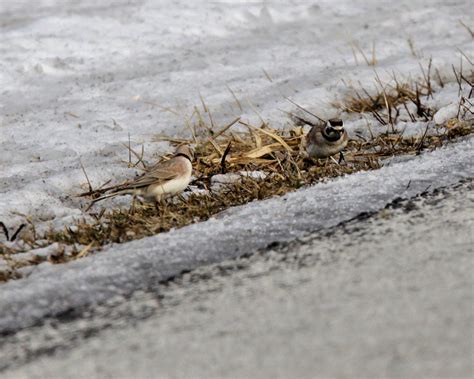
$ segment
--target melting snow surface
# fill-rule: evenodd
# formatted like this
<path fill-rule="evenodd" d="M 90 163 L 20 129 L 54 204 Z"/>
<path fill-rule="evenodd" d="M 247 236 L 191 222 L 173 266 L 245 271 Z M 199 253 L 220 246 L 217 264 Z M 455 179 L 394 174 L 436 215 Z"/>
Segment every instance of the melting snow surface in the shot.
<path fill-rule="evenodd" d="M 474 51 L 471 37 L 459 20 L 469 25 L 472 6 L 470 1 L 319 0 L 311 3 L 293 0 L 284 2 L 133 0 L 76 1 L 70 0 L 19 1 L 0 2 L 0 26 L 2 37 L 0 44 L 0 220 L 15 229 L 28 214 L 39 227 L 69 225 L 72 219 L 83 216 L 84 200 L 74 197 L 85 188 L 85 178 L 79 165 L 82 161 L 95 187 L 111 178 L 116 181 L 135 175 L 134 171 L 126 167 L 128 134 L 135 148 L 144 143 L 147 160 L 169 150 L 168 144 L 153 142 L 154 134 L 189 135 L 183 125 L 202 95 L 217 122 L 222 125 L 239 115 L 252 122 L 258 122 L 260 116 L 279 127 L 286 127 L 289 121 L 281 110 L 295 110 L 283 97 L 287 96 L 324 117 L 333 116 L 337 111 L 332 104 L 343 97 L 349 86 L 364 86 L 370 91 L 374 86 L 374 67 L 366 65 L 361 54 L 353 55 L 351 43 L 358 44 L 369 58 L 374 43 L 378 74 L 384 81 L 394 72 L 401 77 L 420 76 L 419 62 L 426 67 L 429 56 L 445 81 L 453 83 L 451 64 L 459 65 L 461 51 L 472 58 Z M 457 85 L 449 83 L 430 101 L 435 110 L 458 101 Z M 367 134 L 366 121 L 358 116 L 346 117 L 350 133 Z M 437 114 L 437 121 L 453 115 L 450 109 Z M 413 41 L 414 51 L 409 48 L 408 40 Z"/>
<path fill-rule="evenodd" d="M 446 85 L 425 101 L 437 111 L 434 122 L 441 123 L 452 117 L 459 97 L 451 66 L 459 66 L 461 53 L 474 57 L 472 38 L 460 22 L 471 23 L 472 5 L 470 1 L 317 0 L 312 3 L 293 0 L 284 2 L 133 0 L 76 1 L 70 0 L 0 1 L 0 220 L 14 230 L 28 214 L 40 228 L 70 224 L 74 218 L 83 217 L 84 200 L 74 196 L 86 188 L 81 161 L 95 187 L 112 178 L 116 182 L 136 173 L 126 167 L 128 135 L 136 148 L 143 144 L 147 161 L 169 150 L 169 145 L 152 141 L 157 134 L 188 136 L 185 122 L 202 96 L 218 124 L 223 125 L 238 116 L 257 124 L 261 117 L 278 127 L 288 127 L 289 121 L 282 110 L 293 111 L 294 107 L 285 100 L 286 96 L 326 118 L 338 115 L 333 104 L 343 98 L 350 87 L 374 89 L 374 69 L 384 82 L 394 73 L 401 79 L 421 76 L 419 63 L 426 67 L 430 57 Z M 397 196 L 417 194 L 429 185 L 434 187 L 472 176 L 472 139 L 417 158 L 395 160 L 378 172 L 360 173 L 278 198 L 237 208 L 206 222 L 128 244 L 108 247 L 114 254 L 104 253 L 62 266 L 40 265 L 26 279 L 0 285 L 0 331 L 14 330 L 65 310 L 94 304 L 117 294 L 125 294 L 202 263 L 231 258 L 276 241 L 292 239 L 318 227 L 330 226 L 360 212 L 378 208 Z M 367 121 L 375 134 L 385 131 L 373 120 L 347 114 L 343 116 L 350 134 L 368 135 Z M 426 125 L 405 120 L 395 126 L 409 134 L 421 133 Z M 357 44 L 369 59 L 374 45 L 377 65 L 368 67 L 359 51 L 354 54 L 351 45 Z M 33 254 L 48 255 L 48 249 Z M 130 200 L 123 198 L 116 204 L 123 204 Z"/>
<path fill-rule="evenodd" d="M 472 144 L 474 138 L 470 137 L 459 143 L 401 162 L 388 165 L 377 171 L 361 172 L 278 197 L 234 208 L 217 217 L 173 231 L 111 247 L 107 251 L 64 265 L 43 264 L 36 267 L 29 277 L 21 280 L 8 282 L 0 286 L 0 333 L 17 330 L 36 323 L 46 317 L 56 317 L 67 311 L 77 312 L 118 295 L 127 295 L 134 291 L 153 288 L 162 281 L 203 264 L 214 263 L 266 248 L 273 243 L 293 240 L 315 230 L 336 225 L 361 213 L 378 210 L 393 199 L 399 197 L 409 198 L 428 189 L 449 185 L 474 176 L 474 152 Z"/>

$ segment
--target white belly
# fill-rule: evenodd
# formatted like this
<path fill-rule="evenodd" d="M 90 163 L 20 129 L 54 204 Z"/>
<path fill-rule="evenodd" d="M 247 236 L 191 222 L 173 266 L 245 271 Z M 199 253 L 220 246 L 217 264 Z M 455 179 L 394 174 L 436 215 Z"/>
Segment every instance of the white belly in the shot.
<path fill-rule="evenodd" d="M 188 185 L 190 181 L 191 177 L 191 164 L 189 161 L 189 173 L 180 177 L 165 182 L 161 184 L 153 185 L 149 186 L 143 196 L 148 199 L 153 199 L 158 201 L 163 198 L 181 193 Z"/>

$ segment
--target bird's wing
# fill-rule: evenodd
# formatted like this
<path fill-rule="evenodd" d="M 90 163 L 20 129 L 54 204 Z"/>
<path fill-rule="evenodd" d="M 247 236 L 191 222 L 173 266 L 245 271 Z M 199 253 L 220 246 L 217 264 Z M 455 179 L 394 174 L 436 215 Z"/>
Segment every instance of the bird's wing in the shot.
<path fill-rule="evenodd" d="M 311 140 L 315 141 L 318 137 L 318 135 L 321 135 L 322 131 L 322 127 L 319 125 L 314 125 L 310 130 L 307 135 L 307 137 L 306 137 L 308 141 Z"/>
<path fill-rule="evenodd" d="M 126 189 L 133 189 L 140 188 L 148 186 L 152 184 L 157 184 L 161 183 L 165 181 L 172 180 L 180 175 L 182 170 L 180 162 L 173 159 L 168 160 L 170 161 L 161 162 L 152 167 L 143 174 L 137 178 L 129 181 L 119 186 L 115 191 L 120 191 Z"/>

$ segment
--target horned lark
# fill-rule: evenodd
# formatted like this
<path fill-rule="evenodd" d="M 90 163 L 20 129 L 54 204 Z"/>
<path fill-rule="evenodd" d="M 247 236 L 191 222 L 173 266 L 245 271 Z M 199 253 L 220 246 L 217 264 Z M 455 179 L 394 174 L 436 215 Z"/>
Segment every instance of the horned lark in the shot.
<path fill-rule="evenodd" d="M 338 119 L 332 119 L 323 124 L 311 124 L 312 127 L 306 138 L 306 151 L 310 157 L 319 158 L 327 158 L 339 153 L 340 155 L 340 161 L 344 159 L 342 151 L 346 146 L 348 142 L 348 136 L 346 130 L 344 129 L 342 120 Z"/>
<path fill-rule="evenodd" d="M 176 151 L 174 157 L 167 161 L 162 161 L 151 167 L 142 175 L 132 180 L 127 181 L 122 184 L 112 187 L 106 188 L 106 194 L 94 200 L 91 205 L 101 200 L 115 196 L 129 194 L 142 196 L 145 200 L 159 202 L 165 198 L 181 193 L 188 185 L 191 179 L 193 154 L 192 150 L 187 146 L 180 146 Z"/>

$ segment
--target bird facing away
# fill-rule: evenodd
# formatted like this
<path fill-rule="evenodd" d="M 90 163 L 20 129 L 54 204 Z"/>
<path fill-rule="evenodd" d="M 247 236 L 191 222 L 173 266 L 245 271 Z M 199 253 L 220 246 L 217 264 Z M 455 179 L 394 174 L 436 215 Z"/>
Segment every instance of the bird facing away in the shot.
<path fill-rule="evenodd" d="M 332 119 L 323 124 L 312 124 L 312 127 L 306 138 L 306 149 L 309 156 L 316 158 L 327 158 L 339 153 L 341 154 L 341 159 L 343 159 L 342 151 L 346 146 L 348 142 L 348 136 L 346 130 L 344 129 L 342 120 L 338 119 Z"/>
<path fill-rule="evenodd" d="M 135 179 L 127 181 L 116 186 L 107 188 L 105 195 L 93 200 L 92 205 L 97 202 L 104 199 L 121 195 L 129 194 L 142 196 L 145 200 L 159 202 L 165 198 L 171 196 L 181 193 L 188 185 L 191 179 L 193 154 L 192 150 L 188 146 L 182 145 L 176 151 L 174 157 L 167 161 L 160 162 L 151 167 L 143 174 Z"/>

